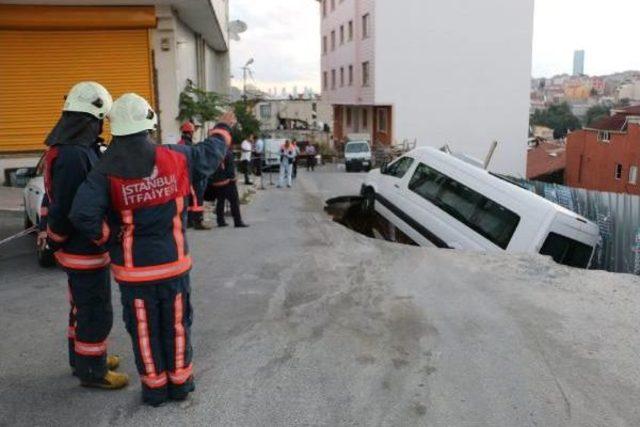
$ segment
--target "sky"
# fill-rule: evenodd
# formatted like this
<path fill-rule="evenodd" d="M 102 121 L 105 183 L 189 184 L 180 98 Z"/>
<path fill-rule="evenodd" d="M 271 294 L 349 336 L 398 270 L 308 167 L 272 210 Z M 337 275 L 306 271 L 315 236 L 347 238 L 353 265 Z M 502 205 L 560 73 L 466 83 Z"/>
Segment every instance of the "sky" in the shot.
<path fill-rule="evenodd" d="M 640 22 L 640 0 L 535 0 L 535 5 L 532 76 L 537 77 L 548 77 L 558 74 L 572 72 L 573 52 L 578 49 L 586 50 L 585 73 L 592 75 L 599 75 L 634 69 L 640 70 L 640 52 L 637 46 L 637 29 Z M 284 86 L 290 92 L 295 85 L 301 93 L 306 85 L 319 92 L 320 80 L 320 58 L 319 9 L 315 0 L 230 0 L 230 20 L 239 19 L 247 23 L 249 28 L 241 37 L 239 42 L 232 41 L 231 50 L 232 72 L 235 86 L 242 87 L 242 66 L 252 57 L 255 61 L 252 66 L 253 78 L 248 81 L 265 91 L 277 87 L 279 93 Z"/>

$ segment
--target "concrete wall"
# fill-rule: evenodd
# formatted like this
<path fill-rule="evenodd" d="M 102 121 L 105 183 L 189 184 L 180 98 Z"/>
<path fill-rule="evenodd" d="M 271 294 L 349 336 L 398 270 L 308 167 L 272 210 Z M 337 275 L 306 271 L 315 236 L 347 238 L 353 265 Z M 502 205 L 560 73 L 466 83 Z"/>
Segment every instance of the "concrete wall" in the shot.
<path fill-rule="evenodd" d="M 526 149 L 529 113 L 529 100 L 533 23 L 533 0 L 398 0 L 376 2 L 375 21 L 376 34 L 375 41 L 375 103 L 393 105 L 395 140 L 417 138 L 420 145 L 441 146 L 449 143 L 453 149 L 466 152 L 480 158 L 484 157 L 493 139 L 501 142 L 490 166 L 492 170 L 524 176 L 526 167 Z"/>

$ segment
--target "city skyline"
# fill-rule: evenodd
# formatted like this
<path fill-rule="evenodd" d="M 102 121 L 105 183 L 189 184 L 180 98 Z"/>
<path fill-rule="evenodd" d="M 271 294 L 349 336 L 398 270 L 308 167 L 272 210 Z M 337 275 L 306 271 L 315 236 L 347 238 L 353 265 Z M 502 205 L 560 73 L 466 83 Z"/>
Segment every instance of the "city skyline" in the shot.
<path fill-rule="evenodd" d="M 626 0 L 609 0 L 603 8 L 603 0 L 536 0 L 535 7 L 532 68 L 532 77 L 551 77 L 555 75 L 572 73 L 575 50 L 586 50 L 585 73 L 589 75 L 604 75 L 631 70 L 640 70 L 640 57 L 634 54 L 634 41 L 630 36 L 635 17 L 640 16 L 640 2 L 630 2 Z M 267 0 L 260 2 L 249 0 L 234 0 L 230 4 L 231 19 L 241 19 L 249 25 L 248 31 L 241 35 L 241 41 L 232 43 L 232 66 L 233 84 L 240 87 L 242 83 L 242 74 L 240 69 L 249 58 L 255 58 L 253 69 L 255 78 L 248 81 L 265 91 L 277 86 L 279 92 L 285 86 L 290 92 L 294 85 L 299 88 L 310 87 L 320 92 L 320 41 L 318 33 L 321 17 L 315 0 Z"/>

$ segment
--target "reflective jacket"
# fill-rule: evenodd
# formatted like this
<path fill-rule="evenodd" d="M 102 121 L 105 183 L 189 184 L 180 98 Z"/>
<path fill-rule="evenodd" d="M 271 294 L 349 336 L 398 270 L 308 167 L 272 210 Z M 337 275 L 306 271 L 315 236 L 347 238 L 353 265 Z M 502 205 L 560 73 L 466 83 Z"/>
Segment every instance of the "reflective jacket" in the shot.
<path fill-rule="evenodd" d="M 142 284 L 148 282 L 160 282 L 184 275 L 190 270 L 192 262 L 185 236 L 186 230 L 186 215 L 191 184 L 190 177 L 199 175 L 208 177 L 217 169 L 227 150 L 226 142 L 231 140 L 229 129 L 223 125 L 218 125 L 210 138 L 199 144 L 191 146 L 181 145 L 156 146 L 155 166 L 150 177 L 138 179 L 126 179 L 104 174 L 97 170 L 93 171 L 79 190 L 70 216 L 75 227 L 91 239 L 99 240 L 105 238 L 101 220 L 106 217 L 112 231 L 109 245 L 112 272 L 119 283 L 128 284 Z"/>
<path fill-rule="evenodd" d="M 105 267 L 109 264 L 109 256 L 104 245 L 109 235 L 109 231 L 105 224 L 100 223 L 101 232 L 99 238 L 91 239 L 76 230 L 70 220 L 69 216 L 73 201 L 79 188 L 86 178 L 98 159 L 98 146 L 78 145 L 54 145 L 48 149 L 45 155 L 44 178 L 46 195 L 44 202 L 44 209 L 41 216 L 46 224 L 48 237 L 55 247 L 59 248 L 55 253 L 55 257 L 59 264 L 67 269 L 76 270 L 93 270 Z"/>

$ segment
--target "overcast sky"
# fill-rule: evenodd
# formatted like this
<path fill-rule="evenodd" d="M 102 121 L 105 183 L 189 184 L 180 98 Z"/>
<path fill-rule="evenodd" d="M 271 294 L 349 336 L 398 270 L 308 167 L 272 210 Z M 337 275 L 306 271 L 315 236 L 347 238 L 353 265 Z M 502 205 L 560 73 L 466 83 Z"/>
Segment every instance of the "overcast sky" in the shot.
<path fill-rule="evenodd" d="M 535 0 L 536 6 L 532 74 L 536 77 L 572 72 L 573 50 L 586 49 L 585 73 L 597 75 L 640 68 L 640 51 L 637 40 L 637 29 L 640 22 L 640 0 Z M 279 92 L 284 85 L 290 90 L 296 85 L 300 93 L 306 85 L 319 91 L 320 81 L 319 63 L 320 59 L 319 11 L 315 0 L 230 0 L 231 19 L 241 19 L 250 26 L 240 42 L 232 42 L 232 73 L 239 85 L 243 74 L 240 68 L 250 58 L 254 58 L 255 84 L 265 91 L 276 86 Z"/>

